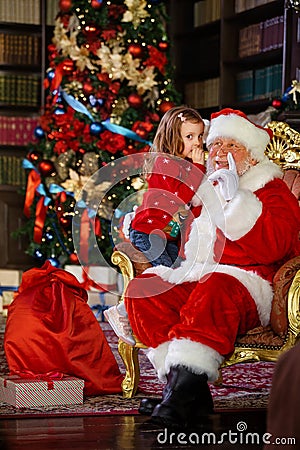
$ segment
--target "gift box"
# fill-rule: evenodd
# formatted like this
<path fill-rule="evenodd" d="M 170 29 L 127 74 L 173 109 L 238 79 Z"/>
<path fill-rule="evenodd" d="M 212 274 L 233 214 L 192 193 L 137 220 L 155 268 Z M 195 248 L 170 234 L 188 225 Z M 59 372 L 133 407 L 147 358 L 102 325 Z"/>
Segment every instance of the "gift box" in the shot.
<path fill-rule="evenodd" d="M 11 375 L 6 377 L 0 377 L 0 401 L 4 402 L 19 408 L 31 408 L 43 406 L 50 406 L 76 404 L 83 404 L 83 396 L 84 380 L 73 377 L 65 376 L 60 379 L 51 379 L 23 378 L 16 375 Z"/>
<path fill-rule="evenodd" d="M 0 314 L 1 312 L 4 317 L 7 317 L 8 311 L 8 307 L 12 302 L 14 298 L 16 292 L 18 288 L 13 286 L 0 286 Z"/>
<path fill-rule="evenodd" d="M 17 287 L 20 285 L 22 277 L 23 272 L 20 270 L 0 269 L 0 285 L 3 286 L 12 286 Z"/>
<path fill-rule="evenodd" d="M 74 275 L 81 284 L 82 282 L 86 289 L 98 290 L 100 289 L 106 291 L 116 290 L 118 285 L 118 274 L 116 270 L 111 267 L 107 266 L 87 266 L 83 267 L 79 265 L 67 265 L 63 268 Z"/>
<path fill-rule="evenodd" d="M 95 316 L 98 321 L 105 321 L 104 315 L 104 311 L 110 307 L 118 304 L 120 297 L 118 293 L 98 291 L 88 291 L 88 304 L 91 308 Z"/>

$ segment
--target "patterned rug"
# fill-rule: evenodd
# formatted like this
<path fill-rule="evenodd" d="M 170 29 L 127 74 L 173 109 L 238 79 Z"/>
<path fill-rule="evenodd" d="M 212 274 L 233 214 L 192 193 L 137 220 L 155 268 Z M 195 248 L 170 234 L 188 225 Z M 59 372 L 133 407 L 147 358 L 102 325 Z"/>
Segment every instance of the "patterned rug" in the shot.
<path fill-rule="evenodd" d="M 16 408 L 0 401 L 0 417 L 4 418 L 31 417 L 68 416 L 109 415 L 121 414 L 123 415 L 138 414 L 138 406 L 141 398 L 145 396 L 160 396 L 163 385 L 157 378 L 154 371 L 143 350 L 140 350 L 139 355 L 141 378 L 137 395 L 132 399 L 125 399 L 120 395 L 110 395 L 86 397 L 82 405 L 75 405 L 32 408 Z M 249 363 L 240 364 L 226 368 L 222 370 L 223 380 L 222 386 L 210 385 L 216 411 L 240 409 L 246 410 L 254 408 L 263 409 L 267 408 L 268 397 L 271 385 L 271 380 L 274 367 L 274 363 L 258 362 L 253 364 Z M 109 343 L 122 372 L 124 372 L 123 364 L 117 350 L 117 338 L 107 323 L 100 322 L 101 326 Z M 0 330 L 0 376 L 8 375 L 8 368 L 5 358 L 3 346 L 4 324 Z"/>

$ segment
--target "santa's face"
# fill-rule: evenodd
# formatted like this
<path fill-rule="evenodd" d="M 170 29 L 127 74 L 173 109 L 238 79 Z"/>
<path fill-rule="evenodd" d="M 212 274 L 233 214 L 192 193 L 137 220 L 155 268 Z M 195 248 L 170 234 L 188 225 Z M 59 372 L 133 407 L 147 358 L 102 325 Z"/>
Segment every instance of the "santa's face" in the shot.
<path fill-rule="evenodd" d="M 231 153 L 235 162 L 238 175 L 240 176 L 244 174 L 249 168 L 257 163 L 257 161 L 253 159 L 251 154 L 245 146 L 233 139 L 220 137 L 215 139 L 209 147 L 209 156 L 207 164 L 208 168 L 208 174 L 222 168 L 228 169 L 228 161 L 227 156 L 229 152 Z"/>

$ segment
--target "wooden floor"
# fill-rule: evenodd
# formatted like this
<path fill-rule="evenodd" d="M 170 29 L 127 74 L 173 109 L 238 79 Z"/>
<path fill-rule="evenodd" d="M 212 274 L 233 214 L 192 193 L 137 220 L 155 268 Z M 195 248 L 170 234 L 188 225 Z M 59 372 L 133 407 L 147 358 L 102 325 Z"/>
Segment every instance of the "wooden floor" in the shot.
<path fill-rule="evenodd" d="M 231 449 L 236 448 L 263 449 L 262 437 L 265 432 L 266 412 L 262 410 L 249 411 L 238 411 L 214 414 L 209 426 L 186 432 L 186 436 L 157 428 L 148 422 L 148 418 L 140 415 L 130 416 L 121 416 L 121 415 L 98 417 L 93 416 L 85 417 L 22 419 L 1 419 L 0 450 L 7 450 L 103 450 L 120 450 L 135 449 L 139 450 L 158 449 L 193 449 L 197 448 L 210 449 Z M 250 443 L 253 438 L 254 445 L 244 445 L 247 435 Z M 212 433 L 208 436 L 203 433 Z M 222 440 L 222 444 L 217 442 Z"/>

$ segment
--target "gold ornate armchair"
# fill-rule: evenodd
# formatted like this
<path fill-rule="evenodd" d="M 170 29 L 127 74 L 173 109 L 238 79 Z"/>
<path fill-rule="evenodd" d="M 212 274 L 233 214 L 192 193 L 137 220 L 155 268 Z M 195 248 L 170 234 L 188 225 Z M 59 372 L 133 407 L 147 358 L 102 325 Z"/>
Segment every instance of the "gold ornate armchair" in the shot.
<path fill-rule="evenodd" d="M 256 361 L 276 361 L 281 354 L 295 345 L 300 336 L 300 255 L 287 262 L 279 269 L 274 278 L 273 284 L 274 292 L 270 324 L 265 327 L 258 327 L 250 331 L 245 335 L 238 336 L 233 353 L 223 362 L 223 367 L 243 362 Z M 273 130 L 274 135 L 266 151 L 269 158 L 282 167 L 285 181 L 300 203 L 300 134 L 285 123 L 273 121 L 267 125 Z M 135 276 L 141 273 L 151 265 L 144 255 L 132 246 L 130 242 L 123 242 L 117 246 L 112 255 L 112 262 L 120 268 L 124 281 L 124 293 L 129 281 Z M 118 348 L 126 369 L 125 377 L 122 384 L 123 396 L 129 398 L 135 395 L 138 386 L 140 374 L 139 369 L 138 353 L 140 348 L 146 348 L 140 341 L 133 347 L 120 340 Z"/>

